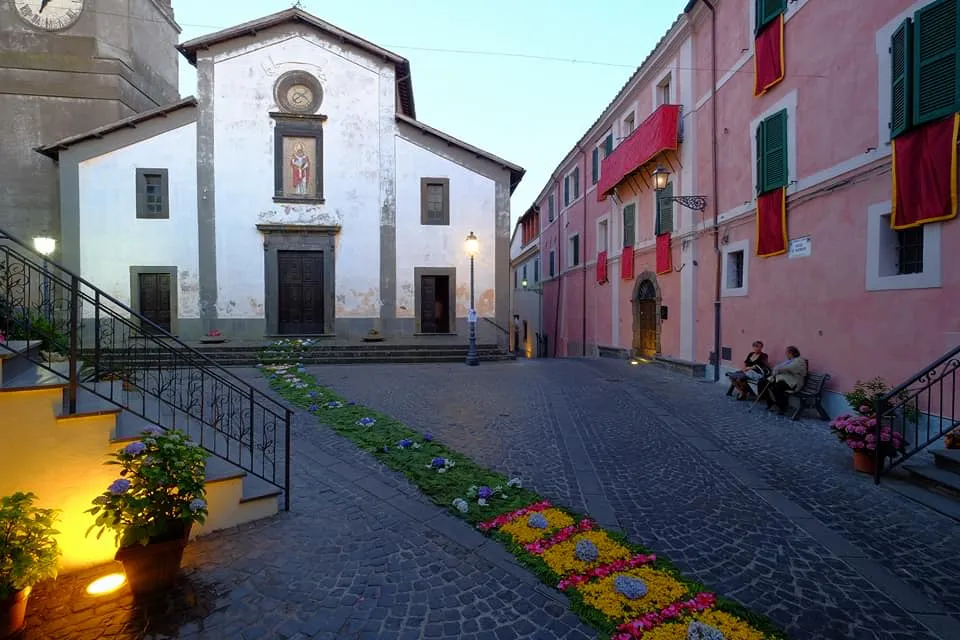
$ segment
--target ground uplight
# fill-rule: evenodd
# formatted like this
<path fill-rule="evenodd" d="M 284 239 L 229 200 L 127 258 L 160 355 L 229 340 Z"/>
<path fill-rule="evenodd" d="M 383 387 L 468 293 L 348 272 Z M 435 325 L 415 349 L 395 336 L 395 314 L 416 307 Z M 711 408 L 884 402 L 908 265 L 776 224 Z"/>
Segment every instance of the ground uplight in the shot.
<path fill-rule="evenodd" d="M 88 585 L 86 591 L 88 594 L 96 596 L 109 594 L 119 589 L 125 582 L 125 576 L 121 573 L 113 573 L 99 578 Z"/>

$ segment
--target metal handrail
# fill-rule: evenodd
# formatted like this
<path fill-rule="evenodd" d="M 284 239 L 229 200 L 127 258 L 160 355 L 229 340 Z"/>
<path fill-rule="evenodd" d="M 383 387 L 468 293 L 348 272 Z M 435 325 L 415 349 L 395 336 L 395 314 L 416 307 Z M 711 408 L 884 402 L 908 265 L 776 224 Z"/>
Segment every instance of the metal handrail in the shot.
<path fill-rule="evenodd" d="M 76 414 L 79 388 L 140 417 L 166 427 L 177 427 L 178 420 L 199 425 L 199 445 L 246 471 L 284 490 L 284 509 L 290 508 L 290 434 L 292 411 L 164 330 L 160 326 L 74 273 L 37 254 L 14 236 L 0 229 L 0 244 L 0 268 L 4 277 L 0 285 L 0 301 L 4 314 L 0 328 L 22 333 L 29 339 L 42 336 L 48 348 L 67 356 L 67 373 L 52 364 L 29 353 L 23 357 L 67 382 L 65 407 L 68 414 Z M 103 382 L 122 379 L 125 398 L 118 398 L 114 381 L 105 392 Z M 40 305 L 34 304 L 35 279 L 43 285 Z M 81 359 L 94 370 L 81 371 Z M 92 349 L 83 347 L 89 341 L 92 328 Z M 139 402 L 131 401 L 131 393 L 140 395 Z M 148 408 L 148 397 L 157 404 Z M 82 315 L 89 309 L 93 315 Z"/>

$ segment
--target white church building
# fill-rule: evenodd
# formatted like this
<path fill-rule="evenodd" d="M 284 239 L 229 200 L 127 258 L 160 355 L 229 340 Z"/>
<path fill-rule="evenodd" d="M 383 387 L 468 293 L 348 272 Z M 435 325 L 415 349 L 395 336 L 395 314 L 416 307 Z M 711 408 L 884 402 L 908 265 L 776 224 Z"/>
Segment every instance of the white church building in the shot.
<path fill-rule="evenodd" d="M 198 95 L 38 149 L 59 164 L 62 263 L 182 339 L 196 339 L 215 329 L 232 340 L 284 335 L 330 335 L 353 339 L 376 327 L 386 338 L 441 334 L 467 339 L 471 272 L 463 241 L 472 230 L 480 240 L 474 279 L 480 341 L 496 342 L 496 327 L 509 327 L 510 197 L 525 172 L 522 168 L 417 121 L 408 60 L 295 8 L 180 44 L 179 51 L 197 70 Z"/>

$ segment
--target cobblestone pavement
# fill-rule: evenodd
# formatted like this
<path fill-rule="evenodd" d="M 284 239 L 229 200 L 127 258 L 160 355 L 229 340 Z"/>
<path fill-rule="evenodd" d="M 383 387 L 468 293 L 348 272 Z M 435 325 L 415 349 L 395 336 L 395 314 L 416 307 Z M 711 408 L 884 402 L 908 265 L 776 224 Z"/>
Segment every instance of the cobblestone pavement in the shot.
<path fill-rule="evenodd" d="M 960 639 L 960 622 L 945 613 L 960 611 L 960 562 L 956 550 L 960 525 L 853 471 L 849 451 L 834 439 L 823 421 L 789 421 L 729 400 L 721 386 L 706 384 L 655 367 L 632 366 L 617 360 L 550 360 L 485 364 L 473 369 L 458 364 L 406 366 L 370 365 L 310 368 L 319 380 L 355 400 L 420 428 L 432 430 L 445 444 L 506 475 L 521 474 L 527 485 L 563 505 L 586 512 L 673 559 L 688 574 L 774 619 L 797 639 Z"/>
<path fill-rule="evenodd" d="M 414 487 L 329 430 L 319 427 L 312 415 L 297 413 L 294 426 L 293 510 L 273 518 L 197 539 L 187 546 L 182 580 L 175 591 L 156 601 L 134 605 L 127 589 L 96 600 L 83 592 L 91 579 L 113 569 L 101 568 L 37 586 L 29 602 L 28 626 L 20 640 L 169 638 L 200 639 L 401 639 L 442 638 L 476 640 L 591 638 L 596 634 L 569 611 L 564 597 L 540 585 L 535 577 L 515 563 L 508 552 L 422 497 Z M 242 373 L 263 389 L 267 385 L 253 370 Z"/>

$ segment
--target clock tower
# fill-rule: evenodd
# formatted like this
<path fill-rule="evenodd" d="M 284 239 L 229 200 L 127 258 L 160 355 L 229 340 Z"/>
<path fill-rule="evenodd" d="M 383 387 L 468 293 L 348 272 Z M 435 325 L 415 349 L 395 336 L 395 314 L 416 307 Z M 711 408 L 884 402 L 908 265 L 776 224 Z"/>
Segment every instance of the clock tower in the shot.
<path fill-rule="evenodd" d="M 0 0 L 0 112 L 3 116 L 0 143 L 0 227 L 28 242 L 38 236 L 54 237 L 61 245 L 57 167 L 50 159 L 35 152 L 35 148 L 178 100 L 178 28 L 170 0 Z"/>

